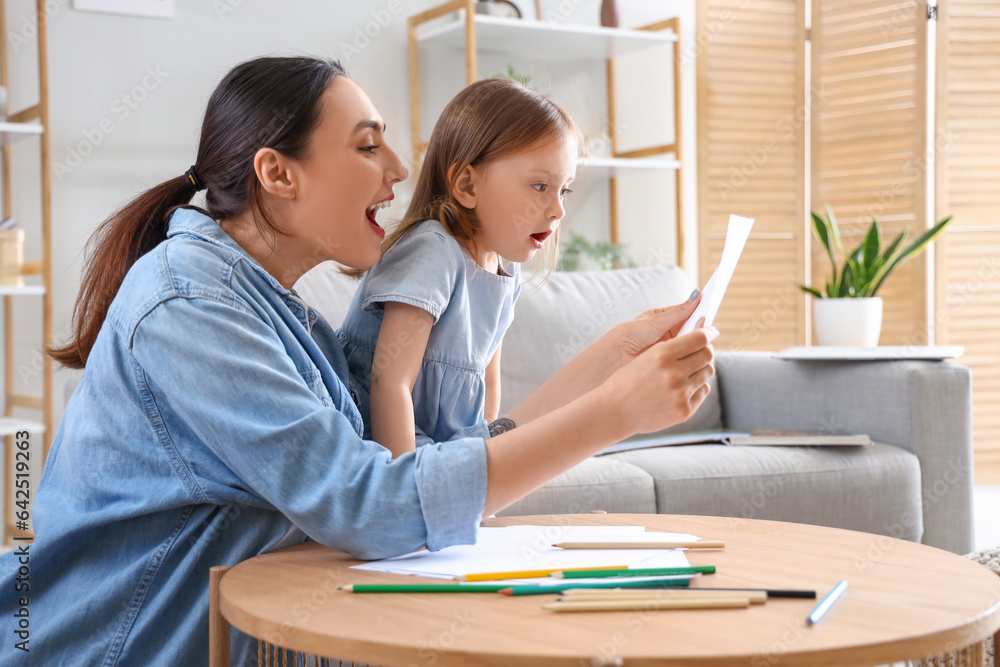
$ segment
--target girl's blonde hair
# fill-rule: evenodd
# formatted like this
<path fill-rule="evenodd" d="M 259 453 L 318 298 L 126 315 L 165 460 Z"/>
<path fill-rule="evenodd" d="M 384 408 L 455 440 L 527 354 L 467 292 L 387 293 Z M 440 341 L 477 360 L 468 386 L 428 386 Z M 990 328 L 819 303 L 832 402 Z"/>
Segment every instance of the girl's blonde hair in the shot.
<path fill-rule="evenodd" d="M 560 106 L 543 95 L 509 79 L 485 79 L 467 86 L 447 105 L 434 127 L 410 204 L 402 221 L 384 239 L 381 249 L 383 254 L 416 224 L 432 218 L 440 221 L 456 240 L 476 253 L 475 239 L 481 225 L 474 210 L 463 207 L 452 195 L 456 181 L 467 166 L 478 166 L 514 154 L 547 137 L 557 138 L 560 133 L 566 133 L 575 139 L 578 146 L 582 146 L 581 134 L 571 116 Z M 558 239 L 557 228 L 546 262 L 551 269 L 554 263 Z"/>

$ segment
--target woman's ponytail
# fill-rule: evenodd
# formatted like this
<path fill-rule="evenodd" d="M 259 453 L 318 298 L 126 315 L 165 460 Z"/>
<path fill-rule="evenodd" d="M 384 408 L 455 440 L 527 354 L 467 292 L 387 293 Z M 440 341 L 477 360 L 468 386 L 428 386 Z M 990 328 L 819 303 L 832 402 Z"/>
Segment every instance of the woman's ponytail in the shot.
<path fill-rule="evenodd" d="M 51 347 L 47 350 L 53 359 L 70 368 L 83 369 L 113 300 L 127 273 L 136 261 L 166 238 L 169 215 L 175 208 L 188 204 L 197 190 L 192 178 L 185 174 L 144 192 L 115 213 L 100 225 L 89 240 L 87 264 L 82 280 L 80 294 L 74 309 L 73 320 L 73 335 L 68 343 L 61 347 Z"/>

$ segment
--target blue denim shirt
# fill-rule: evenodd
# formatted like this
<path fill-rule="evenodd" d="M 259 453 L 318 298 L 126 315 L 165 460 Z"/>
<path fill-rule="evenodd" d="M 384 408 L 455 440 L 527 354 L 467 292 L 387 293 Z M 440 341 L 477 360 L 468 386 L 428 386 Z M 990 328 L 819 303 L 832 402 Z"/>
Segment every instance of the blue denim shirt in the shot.
<path fill-rule="evenodd" d="M 135 263 L 117 294 L 51 447 L 33 509 L 35 540 L 30 546 L 30 592 L 15 594 L 16 553 L 0 555 L 1 665 L 194 665 L 207 663 L 208 571 L 212 565 L 227 565 L 310 538 L 363 559 L 474 542 L 486 493 L 485 421 L 445 444 L 427 444 L 393 461 L 388 450 L 359 436 L 363 428 L 342 348 L 331 326 L 273 278 L 203 213 L 181 208 L 170 219 L 168 239 Z M 21 595 L 30 598 L 30 654 L 15 649 L 10 622 Z"/>

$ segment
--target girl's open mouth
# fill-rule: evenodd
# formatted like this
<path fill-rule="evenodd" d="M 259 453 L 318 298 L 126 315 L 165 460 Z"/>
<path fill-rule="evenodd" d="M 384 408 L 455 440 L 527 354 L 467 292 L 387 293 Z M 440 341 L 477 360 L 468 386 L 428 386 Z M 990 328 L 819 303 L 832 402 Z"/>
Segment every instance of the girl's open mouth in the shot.
<path fill-rule="evenodd" d="M 552 230 L 548 230 L 548 231 L 531 234 L 530 236 L 536 248 L 541 248 L 546 239 L 552 234 Z"/>

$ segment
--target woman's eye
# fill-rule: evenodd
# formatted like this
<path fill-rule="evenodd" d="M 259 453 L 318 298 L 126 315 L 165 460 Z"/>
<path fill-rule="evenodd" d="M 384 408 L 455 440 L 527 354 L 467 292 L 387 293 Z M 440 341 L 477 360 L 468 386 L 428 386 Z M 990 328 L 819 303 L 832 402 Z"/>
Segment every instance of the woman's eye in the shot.
<path fill-rule="evenodd" d="M 375 150 L 381 146 L 378 145 L 369 145 L 361 148 L 361 151 L 362 150 L 369 153 L 374 154 Z"/>
<path fill-rule="evenodd" d="M 536 183 L 531 186 L 537 191 L 540 192 L 544 192 L 547 186 L 546 184 L 542 183 Z"/>
<path fill-rule="evenodd" d="M 564 188 L 561 192 L 561 196 L 564 197 L 569 194 L 573 192 L 572 190 L 568 188 Z"/>

